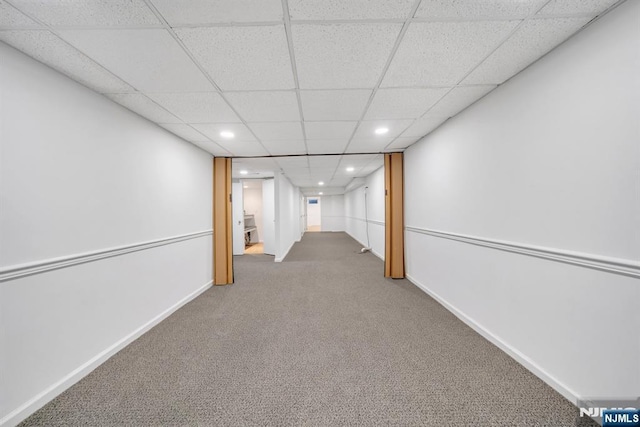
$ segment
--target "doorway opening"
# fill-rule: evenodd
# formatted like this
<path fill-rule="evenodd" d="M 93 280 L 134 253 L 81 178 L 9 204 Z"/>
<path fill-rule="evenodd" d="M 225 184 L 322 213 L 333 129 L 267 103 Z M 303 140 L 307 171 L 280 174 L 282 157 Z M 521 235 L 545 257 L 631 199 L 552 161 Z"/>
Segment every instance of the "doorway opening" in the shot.
<path fill-rule="evenodd" d="M 321 197 L 307 197 L 306 210 L 306 217 L 307 221 L 306 226 L 306 232 L 320 232 L 322 228 Z"/>
<path fill-rule="evenodd" d="M 234 247 L 234 255 L 240 255 L 249 254 L 253 255 L 260 254 L 275 255 L 274 194 L 274 178 L 267 179 L 259 178 L 257 179 L 235 179 L 233 185 Z"/>

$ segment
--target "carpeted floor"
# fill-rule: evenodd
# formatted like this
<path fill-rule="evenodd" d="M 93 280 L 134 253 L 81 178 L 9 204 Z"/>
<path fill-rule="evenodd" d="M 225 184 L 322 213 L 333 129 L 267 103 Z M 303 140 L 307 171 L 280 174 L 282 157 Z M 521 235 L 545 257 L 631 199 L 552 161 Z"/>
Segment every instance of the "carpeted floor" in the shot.
<path fill-rule="evenodd" d="M 406 280 L 384 280 L 382 262 L 372 254 L 359 254 L 360 245 L 343 233 L 308 233 L 292 250 L 283 263 L 273 263 L 273 256 L 247 255 L 235 258 L 236 283 L 232 286 L 212 288 L 151 330 L 25 421 L 23 425 L 70 426 L 196 425 L 207 426 L 288 426 L 380 425 L 475 426 L 575 426 L 577 410 L 566 400 Z"/>

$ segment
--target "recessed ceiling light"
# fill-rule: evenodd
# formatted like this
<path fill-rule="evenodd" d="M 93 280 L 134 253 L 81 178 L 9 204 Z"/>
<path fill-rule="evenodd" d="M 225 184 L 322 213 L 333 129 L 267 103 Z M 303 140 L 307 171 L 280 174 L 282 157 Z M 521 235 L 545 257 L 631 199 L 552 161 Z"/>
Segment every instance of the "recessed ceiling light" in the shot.
<path fill-rule="evenodd" d="M 347 167 L 346 170 L 348 172 L 352 172 L 356 169 L 353 167 Z"/>
<path fill-rule="evenodd" d="M 221 137 L 226 138 L 232 138 L 236 135 L 233 132 L 229 131 L 221 131 L 220 134 Z"/>
<path fill-rule="evenodd" d="M 241 169 L 240 174 L 245 175 L 249 174 L 248 173 L 248 171 L 246 170 L 242 170 Z"/>
<path fill-rule="evenodd" d="M 247 185 L 243 186 L 243 188 L 248 189 L 249 187 L 250 186 Z"/>
<path fill-rule="evenodd" d="M 317 194 L 322 195 L 323 195 L 323 192 L 320 192 Z"/>
<path fill-rule="evenodd" d="M 389 129 L 385 127 L 383 127 L 375 129 L 375 134 L 379 135 L 386 134 L 389 130 Z"/>
<path fill-rule="evenodd" d="M 317 183 L 319 184 L 318 185 L 322 186 L 325 184 L 323 183 L 325 182 L 321 181 Z"/>

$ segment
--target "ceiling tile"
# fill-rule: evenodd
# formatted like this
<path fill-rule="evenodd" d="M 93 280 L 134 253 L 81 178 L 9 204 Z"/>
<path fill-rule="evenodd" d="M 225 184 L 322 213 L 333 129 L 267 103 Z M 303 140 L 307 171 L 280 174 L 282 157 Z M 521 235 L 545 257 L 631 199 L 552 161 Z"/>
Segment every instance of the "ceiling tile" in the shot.
<path fill-rule="evenodd" d="M 281 0 L 151 0 L 158 10 L 171 26 L 222 23 L 255 22 L 282 21 L 283 17 Z"/>
<path fill-rule="evenodd" d="M 386 147 L 384 151 L 391 151 L 396 150 L 405 149 L 416 142 L 422 138 L 417 137 L 413 137 L 407 138 L 403 137 L 399 137 Z"/>
<path fill-rule="evenodd" d="M 71 78 L 90 88 L 102 93 L 115 92 L 133 92 L 133 88 L 92 61 L 72 47 L 48 31 L 0 31 L 0 40 L 18 49 L 37 60 L 65 74 Z"/>
<path fill-rule="evenodd" d="M 380 152 L 394 139 L 391 137 L 386 137 L 378 139 L 370 138 L 354 138 L 351 142 L 347 148 L 346 153 L 365 153 Z"/>
<path fill-rule="evenodd" d="M 259 139 L 280 140 L 295 140 L 302 141 L 304 140 L 301 122 L 275 122 L 271 123 L 249 123 L 248 125 L 253 131 Z"/>
<path fill-rule="evenodd" d="M 590 13 L 595 15 L 605 11 L 620 0 L 552 0 L 538 13 L 541 15 L 565 15 Z"/>
<path fill-rule="evenodd" d="M 374 121 L 362 121 L 354 135 L 354 138 L 377 140 L 385 140 L 389 138 L 393 139 L 405 130 L 409 126 L 413 123 L 413 120 L 378 120 Z M 382 127 L 390 129 L 387 133 L 380 135 L 375 134 L 375 130 Z"/>
<path fill-rule="evenodd" d="M 338 165 L 342 156 L 313 156 L 309 158 L 309 165 L 312 169 L 312 170 L 320 168 L 330 168 L 332 173 Z"/>
<path fill-rule="evenodd" d="M 220 95 L 219 93 L 213 92 L 195 92 L 191 93 L 147 93 L 149 97 L 169 111 L 188 123 L 237 123 L 241 121 Z"/>
<path fill-rule="evenodd" d="M 188 141 L 193 142 L 200 142 L 209 141 L 209 139 L 199 132 L 190 126 L 186 124 L 178 124 L 165 123 L 163 124 L 159 125 L 178 136 Z"/>
<path fill-rule="evenodd" d="M 248 128 L 242 124 L 194 124 L 193 127 L 216 142 L 223 143 L 234 143 L 239 141 L 250 142 L 257 141 Z M 219 134 L 222 132 L 230 132 L 234 133 L 234 137 L 230 139 L 226 139 Z"/>
<path fill-rule="evenodd" d="M 235 140 L 233 141 L 223 141 L 218 142 L 219 145 L 228 151 L 235 156 L 264 156 L 269 155 L 260 143 L 256 141 L 249 141 Z"/>
<path fill-rule="evenodd" d="M 89 30 L 85 31 L 71 30 L 59 31 L 61 36 L 97 62 L 139 90 L 155 92 L 190 91 L 206 91 L 215 89 L 166 30 L 155 29 L 148 30 Z"/>
<path fill-rule="evenodd" d="M 340 122 L 336 121 L 318 122 L 308 122 L 304 122 L 307 139 L 349 139 L 357 123 L 358 122 L 352 121 Z"/>
<path fill-rule="evenodd" d="M 215 156 L 226 157 L 230 157 L 232 153 L 230 153 L 215 143 L 210 141 L 190 141 L 195 145 L 212 154 Z"/>
<path fill-rule="evenodd" d="M 326 90 L 302 91 L 300 92 L 304 116 L 305 120 L 314 121 L 349 120 L 360 120 L 372 92 L 373 91 L 366 89 L 361 90 Z"/>
<path fill-rule="evenodd" d="M 275 155 L 294 155 L 307 154 L 307 150 L 303 140 L 302 139 L 298 140 L 262 140 L 263 145 L 266 147 L 270 154 Z"/>
<path fill-rule="evenodd" d="M 386 87 L 409 86 L 426 86 L 455 85 L 498 45 L 515 27 L 519 21 L 468 21 L 464 22 L 415 22 L 411 24 L 390 66 L 382 85 Z"/>
<path fill-rule="evenodd" d="M 309 154 L 330 154 L 343 153 L 348 143 L 348 139 L 329 139 L 311 140 L 309 139 L 306 141 Z"/>
<path fill-rule="evenodd" d="M 388 119 L 414 119 L 421 116 L 444 95 L 449 91 L 449 88 L 404 88 L 402 89 L 382 89 L 378 90 L 365 116 L 365 120 Z"/>
<path fill-rule="evenodd" d="M 129 93 L 125 94 L 112 94 L 106 95 L 115 102 L 144 117 L 156 123 L 182 123 L 182 121 L 154 102 L 144 95 L 135 93 Z"/>
<path fill-rule="evenodd" d="M 250 26 L 199 28 L 188 28 L 175 30 L 177 34 L 196 58 L 219 86 L 224 90 L 250 90 L 291 89 L 295 87 L 287 42 L 283 24 L 272 26 Z"/>
<path fill-rule="evenodd" d="M 492 85 L 483 85 L 479 86 L 466 86 L 456 87 L 437 103 L 428 113 L 430 116 L 449 117 L 454 116 L 467 107 L 485 95 L 496 87 Z"/>
<path fill-rule="evenodd" d="M 379 79 L 402 25 L 403 24 L 362 24 L 292 25 L 293 39 L 300 89 L 355 88 L 373 88 Z"/>
<path fill-rule="evenodd" d="M 365 19 L 405 19 L 410 18 L 410 13 L 415 0 L 351 0 L 347 1 L 343 0 L 289 0 L 289 11 L 292 20 L 342 20 Z"/>
<path fill-rule="evenodd" d="M 433 19 L 433 20 L 444 19 L 477 19 L 524 18 L 537 12 L 548 0 L 459 0 L 455 1 L 447 0 L 423 0 L 415 15 L 416 18 Z"/>
<path fill-rule="evenodd" d="M 252 122 L 291 121 L 299 121 L 300 117 L 298 103 L 295 92 L 291 91 L 255 91 L 253 92 L 229 92 L 225 93 L 225 97 L 241 116 L 245 121 Z"/>
<path fill-rule="evenodd" d="M 308 157 L 283 157 L 281 158 L 274 159 L 278 165 L 283 168 L 308 168 Z"/>
<path fill-rule="evenodd" d="M 448 117 L 440 117 L 428 115 L 417 120 L 407 129 L 402 133 L 401 137 L 421 137 L 429 133 L 436 128 L 446 121 Z"/>
<path fill-rule="evenodd" d="M 592 18 L 577 18 L 533 19 L 525 21 L 511 37 L 492 54 L 464 80 L 464 84 L 489 83 L 500 84 L 519 72 L 533 62 L 562 42 L 581 28 Z"/>
<path fill-rule="evenodd" d="M 13 4 L 22 11 L 52 26 L 82 26 L 93 27 L 120 26 L 158 26 L 162 24 L 142 0 L 84 0 L 80 1 L 24 0 L 12 0 Z"/>
<path fill-rule="evenodd" d="M 43 27 L 5 2 L 0 1 L 0 28 L 5 29 L 27 28 L 32 29 Z"/>

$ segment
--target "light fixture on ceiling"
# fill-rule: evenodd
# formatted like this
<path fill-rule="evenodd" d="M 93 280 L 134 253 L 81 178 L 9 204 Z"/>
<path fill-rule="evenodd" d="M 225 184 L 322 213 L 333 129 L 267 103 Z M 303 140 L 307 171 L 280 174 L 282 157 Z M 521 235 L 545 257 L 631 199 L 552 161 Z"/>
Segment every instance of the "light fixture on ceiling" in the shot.
<path fill-rule="evenodd" d="M 322 186 L 325 184 L 323 183 L 325 182 L 321 181 L 317 183 L 319 184 L 318 185 Z"/>
<path fill-rule="evenodd" d="M 389 129 L 385 127 L 381 127 L 374 130 L 375 134 L 379 135 L 386 134 L 389 130 Z"/>
<path fill-rule="evenodd" d="M 352 172 L 356 169 L 353 167 L 347 167 L 346 170 L 348 172 Z"/>
<path fill-rule="evenodd" d="M 245 189 L 248 189 L 249 187 L 250 186 L 246 185 L 242 187 Z"/>
<path fill-rule="evenodd" d="M 248 171 L 246 170 L 241 170 L 240 173 L 242 175 L 247 175 L 248 173 Z"/>
<path fill-rule="evenodd" d="M 229 131 L 221 131 L 220 134 L 221 137 L 229 139 L 234 137 L 235 135 L 233 132 Z"/>
<path fill-rule="evenodd" d="M 322 195 L 323 195 L 323 192 L 320 192 L 317 194 Z"/>

